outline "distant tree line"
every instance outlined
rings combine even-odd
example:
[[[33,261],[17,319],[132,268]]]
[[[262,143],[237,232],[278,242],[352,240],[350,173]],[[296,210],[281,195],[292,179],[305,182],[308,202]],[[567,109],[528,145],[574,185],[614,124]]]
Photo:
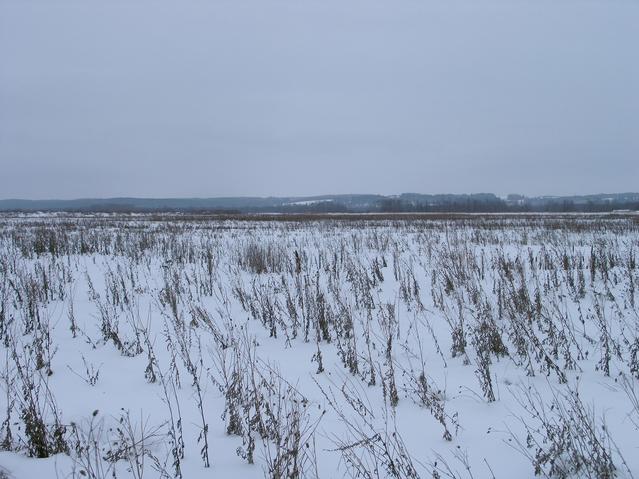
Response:
[[[492,199],[455,199],[432,204],[407,202],[400,199],[385,199],[379,202],[377,211],[387,213],[396,212],[451,213],[496,213],[541,212],[609,212],[619,210],[639,211],[639,202],[622,202],[618,201],[602,202],[596,202],[590,201],[578,203],[571,200],[562,199],[556,200],[547,200],[543,202],[521,202],[513,203],[496,197]]]
[[[528,198],[518,195],[510,195],[506,200],[491,194],[457,195],[441,195],[433,196],[408,194],[395,197],[384,197],[380,196],[350,199],[337,196],[332,198],[313,201],[276,202],[277,198],[267,205],[262,200],[239,202],[227,202],[228,206],[208,206],[199,202],[189,204],[188,200],[155,200],[145,203],[138,202],[134,199],[124,202],[117,202],[88,200],[84,203],[61,204],[54,202],[17,207],[3,207],[0,201],[0,211],[23,212],[37,211],[50,212],[62,211],[74,213],[181,213],[227,215],[256,214],[316,214],[339,213],[506,213],[551,212],[557,213],[572,212],[610,212],[620,210],[639,211],[639,196],[633,194],[624,196],[589,199],[592,197],[544,197]]]

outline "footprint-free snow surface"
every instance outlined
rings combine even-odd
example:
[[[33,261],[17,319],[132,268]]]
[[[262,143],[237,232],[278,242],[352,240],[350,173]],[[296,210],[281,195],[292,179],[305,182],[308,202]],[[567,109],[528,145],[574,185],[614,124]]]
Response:
[[[639,223],[636,216],[589,215],[285,217],[222,218],[180,215],[2,215],[0,221],[0,476],[18,479],[49,478],[440,478],[639,477],[639,294]]]

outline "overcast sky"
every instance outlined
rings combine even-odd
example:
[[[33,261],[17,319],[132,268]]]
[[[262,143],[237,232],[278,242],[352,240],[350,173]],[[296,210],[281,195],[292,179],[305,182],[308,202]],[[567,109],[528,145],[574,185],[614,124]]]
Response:
[[[639,0],[13,0],[0,0],[0,198],[51,198],[149,196],[307,195],[324,193],[477,192],[543,194],[639,191]]]

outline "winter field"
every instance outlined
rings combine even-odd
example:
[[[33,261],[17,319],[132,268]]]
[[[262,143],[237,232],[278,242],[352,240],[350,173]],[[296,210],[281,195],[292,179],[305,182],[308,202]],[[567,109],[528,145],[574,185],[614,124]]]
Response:
[[[639,276],[639,215],[510,215],[358,216],[218,218],[180,215],[3,214],[0,223],[0,476],[18,479],[75,478],[465,478],[594,478],[639,477]]]

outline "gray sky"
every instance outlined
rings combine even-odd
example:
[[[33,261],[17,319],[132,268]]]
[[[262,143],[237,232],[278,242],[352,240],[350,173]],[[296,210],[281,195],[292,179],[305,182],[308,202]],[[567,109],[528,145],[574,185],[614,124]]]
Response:
[[[639,191],[639,0],[0,0],[0,198],[57,198],[127,196],[305,195],[325,193],[475,192],[555,194]]]

